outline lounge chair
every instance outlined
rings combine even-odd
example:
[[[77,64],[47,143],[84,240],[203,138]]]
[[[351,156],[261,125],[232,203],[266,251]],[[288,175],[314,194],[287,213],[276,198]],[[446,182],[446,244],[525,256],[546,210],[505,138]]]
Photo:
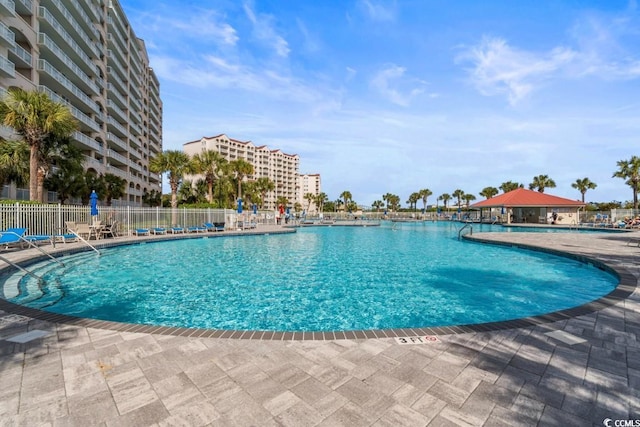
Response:
[[[3,245],[6,249],[12,246],[20,246],[24,241],[23,239],[26,233],[27,228],[7,228],[9,229],[0,232],[0,245]]]
[[[150,234],[150,233],[149,229],[144,228],[141,228],[133,230],[133,234],[137,236],[149,236]]]
[[[190,233],[203,233],[207,232],[207,228],[200,226],[190,226],[192,227],[188,227],[187,230]]]
[[[76,242],[78,241],[78,237],[76,234],[72,233],[68,233],[64,234],[59,234],[52,236],[53,241],[57,243],[57,242],[61,242],[64,244],[71,242]]]
[[[217,231],[216,227],[213,223],[207,222],[206,221],[203,225],[207,230],[207,231],[211,232],[215,232]]]
[[[27,235],[23,237],[25,241],[32,243],[32,244],[43,243],[49,243],[53,244],[53,240],[51,236],[47,235]]]
[[[155,227],[150,229],[151,234],[158,235],[162,235],[166,234],[167,231],[166,228],[162,227]]]
[[[172,227],[167,230],[169,233],[176,234],[180,234],[185,233],[185,229],[181,227]]]

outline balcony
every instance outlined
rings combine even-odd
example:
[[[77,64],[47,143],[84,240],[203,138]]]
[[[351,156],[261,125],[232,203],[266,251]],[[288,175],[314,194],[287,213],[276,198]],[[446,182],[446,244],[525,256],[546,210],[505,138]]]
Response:
[[[82,7],[80,7],[79,2],[70,2],[74,13],[81,18],[76,21],[84,23],[87,31],[93,36],[96,41],[101,39],[99,33],[94,24],[94,22],[99,22],[99,19],[92,20],[92,18],[87,15]],[[54,2],[58,2],[61,0],[54,0]],[[62,9],[64,7],[60,6],[58,7]]]
[[[117,121],[112,117],[110,115],[107,121],[109,128],[111,128],[115,130],[119,137],[127,138],[129,135],[128,131]]]
[[[126,143],[114,134],[110,132],[107,132],[107,141],[113,145],[117,146],[119,148],[123,151],[128,151],[128,147]]]
[[[60,61],[72,72],[68,74],[64,73],[69,79],[74,78],[74,84],[81,85],[87,91],[95,95],[101,95],[101,90],[96,83],[87,76],[86,72],[79,67],[68,55],[53,42],[53,40],[41,34],[40,41],[41,39],[41,47],[46,47],[49,51],[53,59],[51,60]],[[43,53],[45,49],[41,49],[41,59],[45,56]]]
[[[84,62],[88,69],[95,69],[95,66],[89,57],[70,34],[66,30],[63,26],[58,23],[50,12],[44,7],[37,8],[39,12],[40,30],[42,31],[39,35],[39,43],[42,42],[40,38],[42,36],[46,33],[56,44],[64,44],[64,50],[69,56],[73,56]],[[91,50],[96,58],[101,57],[94,46]],[[48,27],[50,31],[46,31]]]
[[[97,152],[101,153],[102,148],[98,142],[91,138],[81,133],[76,131],[72,136],[74,140],[80,143],[84,148],[88,148]]]
[[[107,85],[108,93],[108,97],[109,99],[115,101],[113,102],[118,101],[118,103],[121,107],[126,108],[127,104],[126,100],[120,93],[112,83],[108,83]]]
[[[84,42],[84,47],[93,53],[96,58],[100,57],[101,53],[97,47],[97,43],[92,42],[78,25],[75,21],[70,23],[69,24],[69,28],[75,30],[74,37],[70,36],[65,26],[61,25],[56,19],[54,15],[46,8],[41,6],[38,9],[39,16],[41,24],[46,24],[52,27],[60,37],[64,39],[70,46],[77,45],[77,40],[80,40]]]
[[[99,34],[95,27],[89,20],[86,14],[82,11],[83,16],[74,16],[60,0],[49,0],[48,4],[53,6],[48,9],[51,14],[56,17],[59,23],[61,19],[65,24],[61,24],[68,30],[73,29],[74,39],[83,41],[89,49],[96,53],[96,56],[100,56],[100,52],[98,50],[96,41],[100,39]],[[93,40],[87,35],[87,29],[93,36]],[[80,23],[84,20],[85,27],[81,26]],[[70,5],[75,2],[67,2]]]
[[[66,105],[70,110],[75,118],[82,124],[86,125],[91,131],[96,132],[100,132],[100,128],[95,120],[85,114],[77,108],[72,105],[66,100],[61,97],[46,86],[40,85],[38,87],[38,91],[46,94],[54,101]]]
[[[124,166],[129,164],[129,160],[124,156],[120,154],[113,150],[109,149],[108,151],[107,149],[107,157],[114,160],[114,162],[109,162],[110,164],[115,165],[120,165]]]
[[[0,0],[0,15],[5,16],[9,16],[14,17],[15,15],[15,4],[13,1],[9,0]]]
[[[15,76],[15,65],[10,61],[7,58],[0,56],[0,75],[7,77],[14,78]]]
[[[126,180],[129,181],[131,177],[129,173],[109,164],[107,167],[107,173],[110,173]]]
[[[0,21],[0,45],[11,48],[15,45],[15,35],[4,23]]]
[[[48,75],[59,84],[54,86],[60,86],[66,89],[69,95],[73,95],[78,100],[84,103],[84,105],[92,109],[96,114],[100,114],[100,110],[95,101],[88,96],[76,86],[63,74],[46,61],[42,59],[38,61],[38,70]]]
[[[110,99],[108,99],[107,102],[107,106],[110,115],[115,116],[122,122],[127,122],[127,114],[122,110]]]
[[[19,68],[32,68],[32,55],[26,50],[22,47],[20,45],[16,44],[10,52],[14,55],[16,59],[14,62]]]
[[[101,172],[103,168],[103,163],[98,160],[92,157],[88,156],[84,156],[84,161],[86,169],[87,168],[92,168],[98,171],[99,172]]]
[[[15,10],[18,14],[27,16],[31,16],[32,14],[32,0],[18,0],[15,4]]]
[[[114,83],[118,88],[121,92],[127,92],[127,85],[119,76],[112,67],[108,66],[107,69],[107,79],[109,83]]]

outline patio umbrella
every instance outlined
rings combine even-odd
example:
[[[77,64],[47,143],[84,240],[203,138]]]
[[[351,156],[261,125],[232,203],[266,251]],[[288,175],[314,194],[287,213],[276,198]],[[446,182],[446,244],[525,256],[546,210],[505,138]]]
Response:
[[[253,214],[256,215],[257,213],[257,205],[255,204],[253,204]]]
[[[97,216],[98,214],[97,201],[98,203],[98,196],[94,189],[90,195],[90,212],[91,216]]]
[[[243,212],[242,199],[239,198],[237,203],[238,203],[237,207],[237,211],[240,215]]]

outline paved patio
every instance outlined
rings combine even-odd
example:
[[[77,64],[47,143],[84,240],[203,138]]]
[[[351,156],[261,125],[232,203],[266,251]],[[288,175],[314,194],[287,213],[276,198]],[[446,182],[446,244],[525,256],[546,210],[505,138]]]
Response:
[[[111,426],[442,426],[514,426],[518,425],[567,426],[604,425],[604,419],[619,420],[640,419],[640,293],[636,287],[640,273],[640,247],[626,244],[630,234],[489,233],[472,237],[517,245],[531,245],[595,259],[625,273],[625,281],[632,281],[632,295],[612,305],[603,303],[598,311],[518,328],[440,335],[438,342],[402,346],[393,338],[313,340],[255,340],[212,338],[122,331],[51,322],[18,314],[4,303],[0,316],[0,426],[35,425],[78,426],[102,425]],[[14,342],[28,332],[47,335],[24,342]]]

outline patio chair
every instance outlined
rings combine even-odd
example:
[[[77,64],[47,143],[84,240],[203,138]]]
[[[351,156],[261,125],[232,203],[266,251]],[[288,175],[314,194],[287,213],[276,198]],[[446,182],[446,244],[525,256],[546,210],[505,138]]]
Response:
[[[166,228],[162,227],[155,227],[150,229],[150,233],[156,235],[162,235],[166,234],[167,231]]]
[[[183,227],[175,226],[177,227],[172,227],[167,230],[169,233],[176,234],[180,234],[185,233],[185,229]]]
[[[117,233],[118,225],[118,221],[113,221],[112,223],[103,227],[100,232],[102,237],[111,237],[113,238],[118,237],[118,231]]]

